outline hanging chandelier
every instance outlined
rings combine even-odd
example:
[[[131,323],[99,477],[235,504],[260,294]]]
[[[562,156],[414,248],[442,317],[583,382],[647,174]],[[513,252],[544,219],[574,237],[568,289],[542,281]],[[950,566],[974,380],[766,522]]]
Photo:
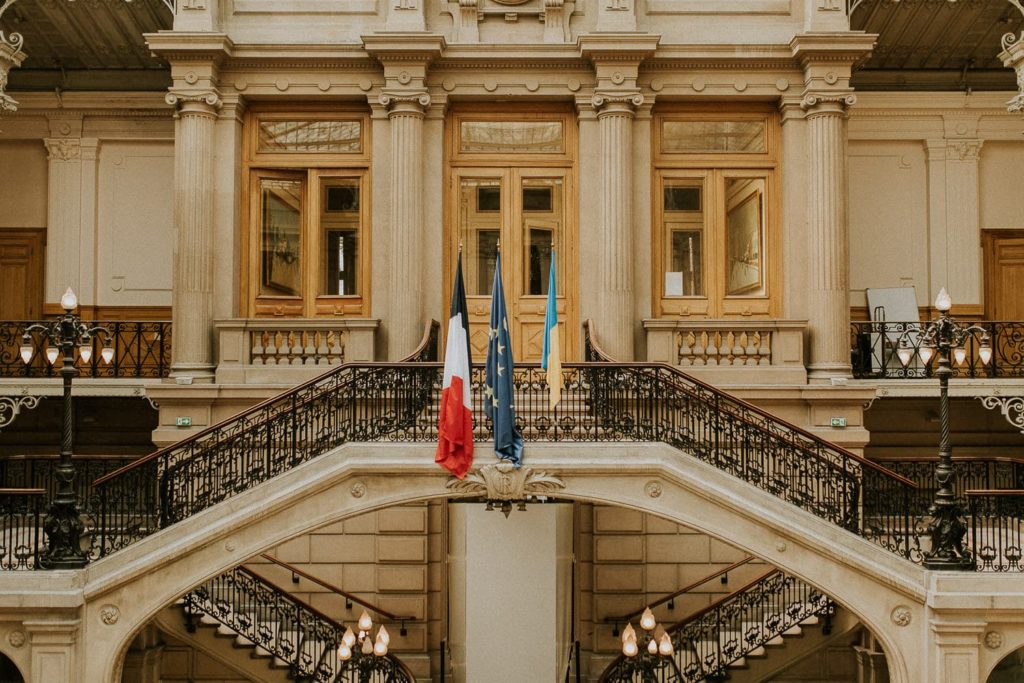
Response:
[[[357,632],[349,626],[345,631],[338,646],[338,656],[341,661],[346,662],[353,658],[354,653],[357,657],[371,655],[381,658],[387,655],[390,642],[390,636],[384,625],[380,625],[375,638],[371,638],[374,623],[365,609],[357,622]]]
[[[643,652],[652,657],[663,658],[671,658],[675,652],[671,638],[662,626],[658,624],[651,610],[648,606],[641,615],[640,624],[642,631],[638,634],[631,623],[628,623],[622,633],[622,654],[628,658],[635,658]],[[656,660],[651,663],[658,669],[663,663]]]

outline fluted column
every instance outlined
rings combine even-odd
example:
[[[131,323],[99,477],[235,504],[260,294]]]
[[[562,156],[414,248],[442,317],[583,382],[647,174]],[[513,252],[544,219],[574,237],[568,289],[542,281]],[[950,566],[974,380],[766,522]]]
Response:
[[[389,357],[398,357],[414,349],[422,334],[423,304],[420,288],[423,250],[423,132],[425,109],[430,103],[430,97],[426,92],[397,94],[383,93],[380,97],[380,103],[387,108],[391,130],[391,144],[390,242],[392,246],[389,289],[391,295],[389,331]]]
[[[635,108],[643,103],[643,96],[638,93],[627,95],[609,95],[598,93],[593,97],[593,106],[598,111],[601,151],[601,260],[598,279],[599,285],[600,341],[607,351],[616,359],[629,360],[633,358],[633,326],[634,322],[633,271],[634,256],[632,228],[632,132]]]
[[[809,178],[807,183],[809,228],[808,308],[811,343],[809,376],[812,381],[851,376],[849,341],[849,239],[847,208],[846,137],[845,133],[846,107],[853,104],[856,98],[851,94],[821,95],[807,94],[801,103],[807,114]]]
[[[214,91],[203,93],[180,94],[172,92],[166,96],[168,103],[177,107],[175,159],[175,222],[173,299],[172,376],[182,383],[213,381],[214,362],[212,338],[214,261],[214,137],[217,112],[221,105],[220,96]]]

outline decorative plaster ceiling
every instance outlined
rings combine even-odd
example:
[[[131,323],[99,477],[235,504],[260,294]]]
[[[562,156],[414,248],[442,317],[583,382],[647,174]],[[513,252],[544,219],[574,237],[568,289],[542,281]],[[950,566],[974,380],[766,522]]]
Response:
[[[1006,0],[865,0],[853,11],[850,28],[880,35],[875,50],[855,75],[854,86],[860,90],[1015,90],[1015,73],[1003,66],[997,55],[1002,51],[1000,37],[1009,32],[1019,33],[1024,25],[1024,17]]]
[[[24,38],[23,50],[28,55],[21,67],[11,70],[9,90],[87,90],[94,89],[117,90],[163,90],[170,84],[169,71],[165,62],[151,55],[142,34],[171,28],[173,17],[168,7],[159,0],[17,0],[3,16],[2,30],[21,33]]]

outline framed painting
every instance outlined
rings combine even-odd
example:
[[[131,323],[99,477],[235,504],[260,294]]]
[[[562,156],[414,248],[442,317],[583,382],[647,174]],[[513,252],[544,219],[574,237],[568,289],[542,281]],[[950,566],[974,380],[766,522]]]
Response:
[[[726,232],[728,266],[727,277],[726,295],[731,296],[755,293],[760,293],[763,288],[762,246],[763,220],[763,191],[757,187],[727,211]]]

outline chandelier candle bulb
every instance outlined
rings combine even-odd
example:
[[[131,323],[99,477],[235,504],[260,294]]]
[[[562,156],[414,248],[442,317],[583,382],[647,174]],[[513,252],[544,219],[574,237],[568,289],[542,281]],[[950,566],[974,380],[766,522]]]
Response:
[[[20,348],[20,356],[26,365],[30,363],[33,353],[33,349],[27,338],[25,338]]]
[[[56,362],[59,352],[57,347],[51,346],[46,349],[46,356],[48,363],[52,365]]]
[[[935,350],[931,345],[923,344],[919,350],[919,354],[923,363],[927,365],[931,359],[933,355]]]
[[[386,628],[382,625],[379,630],[377,638],[381,641],[386,644],[390,644],[390,637],[389,633]]]
[[[659,650],[658,643],[653,639],[651,639],[648,644],[647,649],[649,654],[653,655],[657,654]]]
[[[83,343],[79,348],[79,352],[82,362],[89,363],[92,356],[92,350],[91,346],[87,343]]]
[[[362,654],[368,655],[374,652],[374,644],[368,637],[363,640],[362,644],[361,649]]]
[[[657,624],[656,620],[651,610],[648,606],[644,611],[641,617],[640,624],[643,629],[647,631],[653,630]]]
[[[674,653],[674,648],[668,633],[663,633],[660,639],[658,649],[659,653],[664,656],[672,656]]]
[[[347,648],[351,648],[355,643],[356,637],[351,627],[348,627],[343,635],[342,642]]]
[[[338,654],[339,658],[343,661],[347,661],[351,658],[352,654],[351,648],[343,642],[338,649]]]
[[[358,627],[360,631],[369,632],[372,628],[372,621],[367,611],[364,610],[361,615],[358,621]]]
[[[959,346],[954,349],[954,355],[955,361],[957,365],[961,365],[965,362],[966,358],[966,350],[963,346]]]
[[[68,287],[66,291],[62,296],[60,302],[62,307],[65,311],[70,312],[77,308],[78,301],[76,296],[71,287]]]
[[[638,648],[637,643],[633,640],[628,640],[623,643],[622,652],[627,657],[635,657],[638,653]]]
[[[630,622],[623,631],[621,636],[623,644],[624,643],[631,640],[634,641],[636,640],[636,636],[635,629]]]

